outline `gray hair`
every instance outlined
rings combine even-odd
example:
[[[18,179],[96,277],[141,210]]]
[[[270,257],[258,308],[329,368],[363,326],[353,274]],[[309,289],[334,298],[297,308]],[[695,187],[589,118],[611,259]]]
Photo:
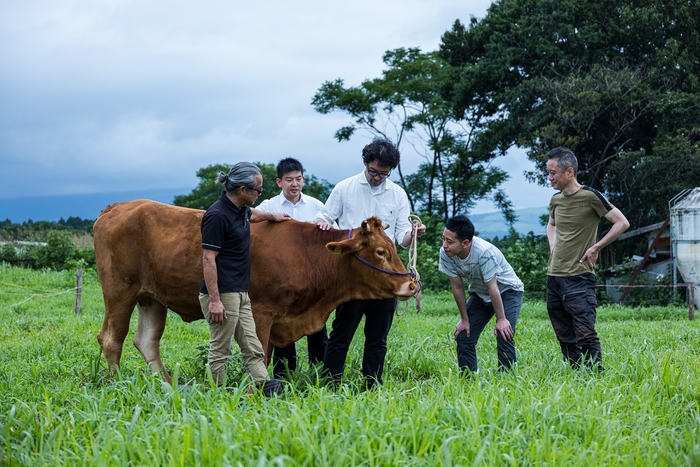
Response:
[[[574,154],[569,148],[563,147],[558,147],[550,151],[547,155],[549,161],[550,160],[555,159],[558,167],[565,171],[570,167],[573,168],[575,178],[578,173],[578,163],[577,159]]]
[[[259,175],[262,176],[261,170],[255,164],[248,162],[241,162],[233,165],[227,175],[222,172],[219,173],[217,180],[222,185],[225,192],[230,193],[234,191],[239,187],[255,188],[256,183],[255,179],[255,175]]]

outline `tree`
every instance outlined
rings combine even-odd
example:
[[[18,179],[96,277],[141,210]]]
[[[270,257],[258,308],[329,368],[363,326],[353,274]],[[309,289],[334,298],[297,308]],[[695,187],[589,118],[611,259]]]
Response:
[[[230,169],[230,165],[220,164],[214,164],[199,169],[196,174],[200,181],[190,194],[174,196],[173,205],[197,209],[207,209],[221,196],[221,185],[216,181],[220,172],[227,173]]]
[[[335,185],[324,179],[319,179],[312,174],[306,173],[304,175],[304,182],[303,193],[316,198],[324,202],[324,204]]]
[[[581,2],[570,0],[503,0],[492,4],[483,20],[472,19],[467,28],[458,21],[443,36],[439,55],[457,70],[457,78],[446,93],[458,115],[479,104],[489,122],[473,144],[487,151],[519,146],[527,149],[529,158],[537,164],[538,171],[527,174],[530,179],[544,185],[546,181],[543,170],[547,151],[559,145],[569,146],[577,155],[580,163],[580,181],[604,192],[624,211],[635,228],[663,220],[668,214],[667,202],[679,189],[695,185],[700,177],[700,161],[698,157],[700,74],[700,3],[686,0],[609,2],[604,0]]]
[[[365,81],[359,86],[346,88],[342,79],[325,82],[313,97],[312,104],[317,112],[325,114],[335,111],[347,112],[354,122],[339,129],[335,134],[338,141],[348,140],[360,128],[376,136],[391,137],[399,148],[406,141],[425,159],[415,174],[405,175],[400,164],[398,170],[401,185],[406,189],[413,212],[419,210],[446,218],[460,211],[468,211],[478,199],[492,197],[510,221],[514,220],[510,202],[502,191],[496,189],[507,177],[506,173],[490,165],[495,154],[475,150],[471,144],[472,133],[480,128],[480,113],[476,110],[468,115],[463,126],[453,119],[451,103],[444,98],[444,90],[453,79],[453,70],[436,52],[422,53],[419,48],[399,48],[385,53],[382,60],[387,66],[381,77]],[[476,176],[478,183],[474,183],[471,176]]]
[[[190,194],[175,196],[173,205],[206,210],[221,196],[222,188],[217,180],[220,172],[228,173],[231,166],[224,164],[214,164],[199,169],[196,174],[200,181]],[[263,200],[271,198],[279,194],[280,190],[276,183],[276,165],[257,162],[255,163],[261,170],[263,178],[262,193],[255,204],[260,204]],[[302,192],[325,201],[334,186],[325,180],[318,180],[314,175],[305,173],[305,184]]]

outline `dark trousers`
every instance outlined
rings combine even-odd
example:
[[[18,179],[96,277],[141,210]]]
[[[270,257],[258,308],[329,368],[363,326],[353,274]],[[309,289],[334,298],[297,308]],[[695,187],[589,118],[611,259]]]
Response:
[[[465,330],[457,336],[457,356],[460,369],[476,372],[478,368],[476,350],[476,345],[481,334],[485,327],[495,314],[492,303],[486,302],[474,293],[467,301],[467,310],[470,326],[470,334],[468,338]],[[518,319],[523,299],[523,292],[508,289],[501,294],[505,316],[515,333]],[[497,343],[497,354],[499,369],[509,369],[516,361],[516,352],[514,340],[505,341],[499,333],[496,337]]]
[[[344,303],[337,307],[324,359],[324,373],[330,376],[335,380],[339,380],[343,375],[345,362],[351,342],[364,314],[365,324],[364,329],[365,341],[362,368],[362,372],[369,387],[383,382],[382,375],[387,349],[386,343],[388,334],[392,324],[394,312],[398,301],[393,299],[363,300],[356,300]]]
[[[297,364],[297,356],[295,343],[285,347],[279,347],[275,346],[273,350],[273,373],[275,378],[280,379],[286,375],[287,371],[292,372],[296,370]],[[328,340],[326,326],[324,326],[320,331],[311,335],[307,336],[308,356],[310,365],[315,365],[323,361]]]
[[[562,354],[573,368],[577,368],[582,364],[598,370],[602,369],[602,355],[600,342],[595,329],[597,299],[595,293],[595,287],[596,279],[594,274],[589,273],[576,276],[566,277],[547,276],[547,308],[549,317],[560,345]]]

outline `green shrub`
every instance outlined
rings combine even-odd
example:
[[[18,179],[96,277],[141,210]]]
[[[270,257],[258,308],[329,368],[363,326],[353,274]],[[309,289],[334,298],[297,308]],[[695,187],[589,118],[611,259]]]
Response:
[[[40,246],[29,245],[16,249],[10,244],[6,244],[0,251],[0,261],[4,261],[9,263],[32,267],[36,269],[49,269],[57,271],[66,270],[73,270],[77,268],[94,269],[96,264],[94,248],[90,247],[76,247],[70,232],[55,230],[48,234],[46,245]]]
[[[41,269],[46,268],[56,270],[60,270],[65,269],[67,261],[75,258],[76,252],[76,248],[71,238],[70,233],[63,231],[54,231],[50,232],[45,246],[38,247],[34,253],[34,257],[36,261],[35,267]]]
[[[75,254],[75,259],[84,263],[84,267],[91,268],[95,268],[96,265],[95,252],[94,248],[88,247],[82,248],[77,248]]]
[[[510,234],[501,241],[495,240],[494,244],[500,248],[509,263],[525,286],[525,293],[529,299],[546,300],[546,284],[549,249],[548,239],[544,236],[535,236],[532,231],[526,235],[522,236],[511,230]]]
[[[12,243],[8,242],[0,247],[0,261],[3,262],[14,263],[17,259],[17,251],[15,247]]]

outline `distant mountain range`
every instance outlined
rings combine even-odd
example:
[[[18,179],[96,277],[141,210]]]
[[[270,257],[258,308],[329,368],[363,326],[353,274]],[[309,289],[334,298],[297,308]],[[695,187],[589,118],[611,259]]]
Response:
[[[502,237],[508,234],[508,227],[501,212],[491,212],[489,213],[473,214],[468,216],[475,226],[477,236],[487,239],[492,239],[497,236]],[[515,230],[521,234],[527,234],[532,231],[535,235],[546,235],[546,229],[540,222],[540,217],[548,213],[548,206],[542,206],[544,207],[516,209],[515,212],[518,218],[514,225]]]
[[[0,200],[0,221],[8,220],[20,224],[29,220],[35,221],[58,221],[62,218],[77,217],[84,219],[96,219],[104,208],[111,204],[142,198],[150,199],[161,202],[172,204],[175,195],[189,194],[192,188],[183,188],[181,189],[151,189],[135,191],[90,194],[82,195],[64,195],[40,197],[29,197]]]
[[[45,197],[30,197],[0,200],[0,222],[8,219],[12,222],[20,224],[29,220],[36,221],[58,221],[62,218],[77,217],[84,219],[96,219],[104,208],[111,204],[142,198],[150,199],[164,203],[171,204],[175,196],[191,193],[191,187],[180,189],[148,190],[80,195],[68,195]],[[469,216],[475,226],[478,236],[488,239],[507,235],[508,228],[500,211],[488,213],[474,214]],[[545,227],[540,224],[539,217],[547,212],[547,206],[539,208],[528,208],[515,210],[518,220],[513,227],[518,233],[526,234],[531,231],[536,234],[545,235]]]

